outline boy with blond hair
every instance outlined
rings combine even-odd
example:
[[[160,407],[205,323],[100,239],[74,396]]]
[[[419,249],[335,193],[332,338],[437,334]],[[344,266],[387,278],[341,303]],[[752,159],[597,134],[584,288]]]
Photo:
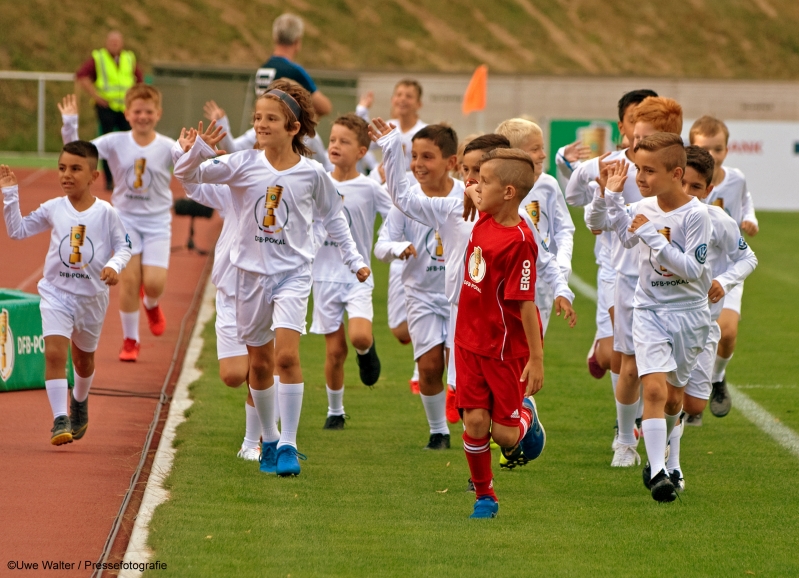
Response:
[[[131,126],[131,131],[109,133],[92,140],[113,174],[114,188],[111,199],[131,239],[132,255],[130,262],[120,277],[120,314],[123,331],[123,343],[119,356],[120,361],[135,362],[140,350],[139,321],[140,298],[143,303],[152,335],[160,336],[165,331],[166,320],[158,302],[165,289],[171,246],[171,210],[173,201],[170,186],[173,165],[171,151],[176,141],[155,131],[162,114],[160,91],[151,86],[140,84],[128,90],[125,97],[125,116]],[[75,95],[69,95],[58,105],[63,119],[62,137],[65,144],[78,139],[78,109]]]
[[[751,236],[756,235],[759,230],[751,195],[748,189],[744,174],[738,169],[722,166],[728,152],[729,131],[724,122],[711,116],[703,116],[693,123],[689,133],[690,143],[708,151],[714,159],[715,167],[712,181],[713,189],[706,200],[707,204],[718,206],[734,219],[742,231]],[[732,357],[735,349],[741,312],[741,304],[744,285],[742,282],[725,295],[723,308],[717,322],[722,330],[715,359],[712,378],[713,391],[710,403],[711,412],[717,417],[723,417],[729,413],[732,403],[726,387],[726,368]]]

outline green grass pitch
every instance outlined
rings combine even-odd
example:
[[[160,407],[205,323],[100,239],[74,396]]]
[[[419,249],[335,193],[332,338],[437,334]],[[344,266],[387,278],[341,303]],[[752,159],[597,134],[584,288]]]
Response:
[[[551,321],[545,348],[545,387],[537,397],[540,415],[547,432],[547,448],[538,460],[511,472],[499,471],[495,454],[495,479],[501,507],[497,520],[469,521],[474,495],[465,492],[468,471],[460,440],[461,425],[451,426],[453,449],[441,452],[422,452],[428,433],[421,401],[409,392],[407,382],[412,369],[411,350],[396,343],[387,329],[385,304],[387,267],[375,261],[375,335],[384,373],[373,390],[360,385],[352,349],[346,367],[345,409],[351,418],[344,431],[322,431],[326,410],[323,337],[310,334],[302,339],[301,356],[306,387],[298,446],[308,457],[298,478],[282,479],[258,473],[257,464],[235,458],[244,430],[244,389],[227,389],[218,378],[213,323],[204,328],[205,346],[199,363],[204,376],[190,387],[195,402],[178,433],[176,461],[166,482],[171,498],[154,513],[150,537],[154,558],[168,563],[171,576],[609,576],[799,576],[799,492],[797,459],[736,411],[719,420],[706,411],[703,428],[687,428],[682,443],[682,460],[687,486],[681,500],[669,505],[655,504],[641,483],[641,468],[611,469],[611,444],[615,414],[609,376],[598,382],[588,375],[584,361],[594,333],[594,303],[577,295],[578,326],[571,330],[557,317]],[[796,214],[760,213],[761,233],[750,241],[761,263],[746,285],[738,349],[728,371],[728,379],[786,425],[799,432],[798,337],[799,259],[796,249]],[[578,225],[575,241],[574,272],[593,285],[595,278],[591,235]]]

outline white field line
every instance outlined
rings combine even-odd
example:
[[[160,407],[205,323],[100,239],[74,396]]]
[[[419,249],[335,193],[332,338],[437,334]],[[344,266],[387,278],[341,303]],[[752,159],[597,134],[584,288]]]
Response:
[[[169,414],[153,462],[128,546],[123,561],[143,564],[150,560],[152,552],[147,546],[149,526],[154,510],[169,498],[169,493],[163,486],[163,482],[171,470],[176,450],[173,445],[177,428],[185,419],[185,412],[193,403],[188,394],[188,386],[203,374],[195,367],[203,346],[202,332],[213,315],[215,308],[215,288],[209,279],[206,286],[198,316],[170,405]],[[120,571],[119,578],[141,578],[141,571],[129,569]]]
[[[742,389],[795,388],[795,385],[783,386],[734,386],[728,383],[728,387],[735,403],[732,405],[738,410],[752,423],[775,440],[780,445],[799,459],[799,436],[791,429],[779,422],[779,420],[740,390]],[[569,281],[573,288],[587,298],[595,302],[597,298],[596,289],[584,281],[576,274],[572,273]]]

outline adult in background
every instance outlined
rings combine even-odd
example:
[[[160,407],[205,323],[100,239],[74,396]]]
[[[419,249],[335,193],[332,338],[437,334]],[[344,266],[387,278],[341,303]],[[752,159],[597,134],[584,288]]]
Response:
[[[124,50],[124,42],[122,34],[118,31],[110,31],[107,36],[104,48],[92,50],[92,57],[85,61],[76,74],[76,79],[94,101],[102,135],[116,131],[128,131],[132,129],[124,116],[125,106],[124,100],[126,91],[136,84],[143,82],[143,76],[132,51]],[[113,179],[107,163],[103,162],[107,190],[114,190]]]
[[[299,16],[289,13],[284,13],[273,22],[273,36],[274,48],[271,56],[256,73],[256,88],[259,92],[264,91],[272,81],[283,78],[287,78],[298,83],[311,94],[312,103],[318,118],[328,114],[332,111],[332,105],[330,101],[318,88],[304,68],[293,61],[302,46],[302,39],[304,28],[303,20]]]

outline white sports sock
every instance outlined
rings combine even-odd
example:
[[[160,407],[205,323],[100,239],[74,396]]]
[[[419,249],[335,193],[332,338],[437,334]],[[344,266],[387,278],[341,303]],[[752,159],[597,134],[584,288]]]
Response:
[[[415,363],[414,368],[413,374],[411,380],[414,381],[419,381],[419,374],[418,363]]]
[[[721,356],[716,355],[714,365],[711,381],[714,383],[722,381],[724,379],[726,372],[726,368],[731,359],[732,359],[733,355],[727,358],[719,357]]]
[[[128,313],[120,311],[120,315],[123,332],[123,337],[127,339],[132,339],[139,343],[139,311]]]
[[[60,416],[64,416],[68,415],[67,406],[67,398],[68,384],[66,379],[54,379],[45,381],[46,390],[54,419]]]
[[[279,430],[280,415],[279,388],[280,382],[278,374],[273,376],[274,381],[275,395],[275,427]]]
[[[446,420],[446,392],[442,390],[439,394],[429,396],[421,394],[422,401],[430,427],[430,433],[434,434],[438,433],[443,434],[450,434]]]
[[[641,388],[641,390],[639,394],[638,409],[636,415],[636,419],[641,419],[643,416],[644,409],[644,405],[643,388]]]
[[[618,444],[629,445],[636,445],[636,441],[634,433],[635,421],[638,405],[638,401],[631,404],[622,404],[616,400],[617,416],[619,432]]]
[[[614,396],[615,399],[615,396],[617,384],[619,378],[619,374],[611,372],[611,380]]]
[[[280,435],[275,426],[275,421],[274,417],[276,392],[274,386],[265,390],[257,390],[250,388],[253,400],[258,416],[260,424],[262,441],[268,443],[273,442],[279,439]]]
[[[666,466],[668,471],[671,472],[675,470],[679,470],[682,472],[680,465],[680,449],[681,439],[684,429],[684,421],[680,421],[682,422],[673,429],[669,438],[669,445],[670,449],[669,456]]]
[[[259,447],[259,440],[261,428],[260,422],[256,408],[250,405],[245,402],[245,432],[242,446],[249,448],[255,448]]]
[[[328,408],[327,417],[344,415],[343,398],[344,390],[343,386],[341,390],[332,390],[326,385],[327,396],[328,400]]]
[[[76,401],[81,402],[85,401],[87,399],[92,382],[94,377],[94,373],[87,377],[82,377],[75,373],[74,376],[74,381],[73,396]]]
[[[149,310],[153,309],[154,308],[158,305],[158,298],[152,298],[145,294],[142,300],[143,300],[144,307]]]
[[[665,468],[665,454],[667,438],[666,431],[666,420],[662,418],[652,418],[643,420],[642,427],[647,455],[651,468],[651,476],[652,478]]]
[[[667,429],[667,437],[670,436],[682,412],[682,407],[676,415],[665,414],[665,417]]]
[[[292,384],[280,383],[279,396],[280,400],[281,422],[281,428],[280,439],[278,443],[278,447],[289,445],[296,448],[296,439],[301,412],[304,388],[304,383]]]

